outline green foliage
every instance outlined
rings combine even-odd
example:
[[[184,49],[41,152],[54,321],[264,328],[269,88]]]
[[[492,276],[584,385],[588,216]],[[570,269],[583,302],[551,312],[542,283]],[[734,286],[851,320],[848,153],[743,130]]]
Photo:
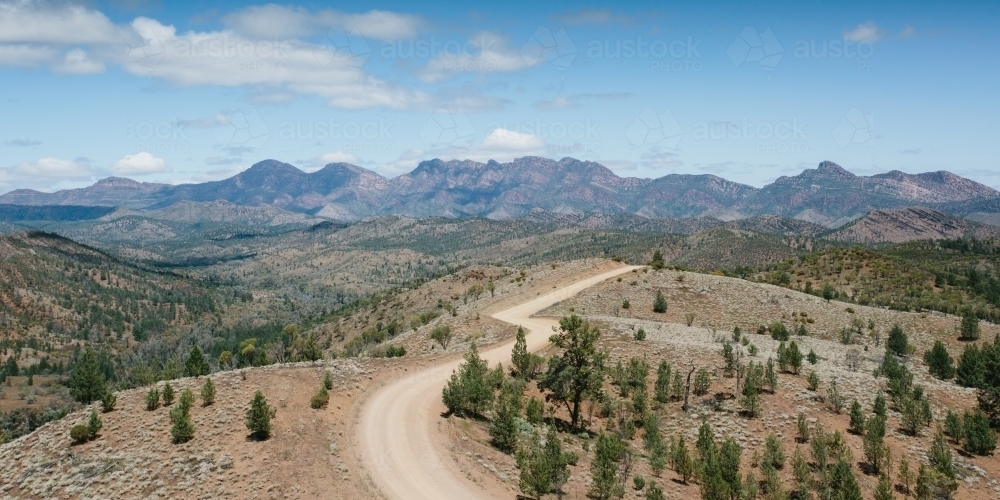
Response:
[[[185,363],[185,376],[190,377],[198,377],[210,374],[210,368],[202,352],[199,347],[196,345],[193,346]]]
[[[157,387],[153,387],[147,394],[145,399],[146,407],[147,411],[154,411],[159,407],[160,403],[160,393]]]
[[[839,390],[836,380],[833,380],[828,383],[826,399],[835,413],[840,414],[844,407],[844,399]]]
[[[537,434],[518,452],[516,458],[520,470],[519,487],[524,494],[530,497],[538,498],[546,494],[559,492],[569,477],[568,465],[571,457],[562,452],[559,437],[554,427],[550,427],[543,445]]]
[[[782,371],[788,371],[797,375],[802,365],[803,356],[795,341],[791,341],[786,348],[784,341],[780,343],[777,351],[778,359],[778,365]]]
[[[773,359],[768,358],[765,367],[763,375],[763,385],[768,388],[769,392],[773,395],[776,391],[778,380],[777,373],[775,372]]]
[[[681,478],[686,485],[688,481],[694,474],[695,470],[693,461],[688,450],[683,436],[682,435],[674,448],[673,462],[675,471]]]
[[[818,374],[812,370],[807,378],[808,389],[815,392],[818,388],[820,381]]]
[[[105,413],[109,413],[115,409],[117,400],[117,396],[113,393],[108,391],[102,396],[101,401],[102,411]]]
[[[563,350],[560,354],[554,355],[549,359],[548,370],[538,384],[539,388],[548,392],[547,398],[566,403],[573,427],[578,427],[580,421],[581,403],[584,397],[596,395],[603,382],[603,364],[607,354],[597,349],[597,341],[600,337],[600,331],[578,316],[574,315],[560,319],[560,332],[550,337],[550,341],[556,347]]]
[[[997,444],[997,439],[996,434],[990,425],[990,419],[980,410],[978,409],[973,412],[967,410],[963,418],[963,449],[967,452],[971,454],[984,456],[991,455],[995,449]]]
[[[488,430],[493,445],[502,452],[510,454],[516,451],[518,436],[517,420],[523,405],[523,382],[517,379],[508,379],[504,383],[494,406],[492,417]]]
[[[707,370],[703,368],[699,368],[695,376],[693,387],[693,393],[698,396],[702,396],[707,394],[711,385],[711,378]]]
[[[765,448],[762,460],[762,465],[767,465],[777,470],[783,469],[785,462],[785,452],[783,444],[781,440],[774,432],[770,432],[765,439]]]
[[[396,344],[398,345],[391,345],[387,347],[384,352],[384,357],[389,358],[403,357],[407,353],[405,346]]]
[[[656,313],[665,313],[668,308],[668,304],[665,298],[662,293],[662,291],[658,290],[653,304],[653,311]]]
[[[436,327],[431,331],[430,338],[438,343],[443,349],[447,349],[453,336],[450,326],[446,325],[441,325]]]
[[[70,432],[70,436],[74,443],[75,444],[81,444],[87,442],[90,438],[90,433],[87,425],[81,424],[72,427]]]
[[[725,363],[724,365],[723,372],[725,377],[729,378],[734,377],[737,366],[736,357],[731,343],[727,341],[723,343],[723,349],[721,354]]]
[[[310,398],[310,407],[314,409],[321,409],[327,406],[329,402],[329,393],[325,386],[321,386],[314,395]]]
[[[443,401],[450,413],[461,415],[477,415],[482,416],[493,403],[493,396],[494,388],[490,383],[490,372],[487,362],[480,358],[476,347],[473,343],[470,349],[465,356],[465,361],[453,372],[449,381],[443,390]]]
[[[813,365],[816,365],[818,361],[818,358],[813,349],[811,349],[806,357],[809,363]]]
[[[624,493],[624,481],[628,478],[620,477],[619,470],[619,464],[631,453],[627,443],[623,442],[616,434],[606,434],[602,432],[597,439],[595,450],[595,455],[591,463],[591,470],[592,482],[590,494],[593,498],[604,500],[623,497]]]
[[[645,330],[641,327],[639,327],[635,332],[633,338],[637,341],[644,341],[646,338],[646,334]]]
[[[657,375],[654,387],[654,400],[660,404],[664,404],[668,402],[670,398],[671,365],[664,360],[661,360],[657,370]]]
[[[162,393],[163,404],[166,406],[173,404],[174,398],[174,391],[172,387],[169,383],[165,383]]]
[[[174,444],[184,443],[193,439],[195,430],[190,418],[190,411],[193,406],[194,400],[194,396],[190,389],[185,389],[180,396],[178,406],[170,410],[171,428],[171,434]]]
[[[542,401],[534,397],[531,397],[526,404],[525,415],[526,420],[533,425],[540,425],[543,419],[544,405]]]
[[[849,431],[854,434],[859,435],[864,434],[866,421],[860,403],[855,399],[852,403],[850,411]]]
[[[334,381],[332,373],[329,371],[324,371],[324,375],[322,383],[324,387],[328,390],[333,390]]]
[[[201,397],[203,401],[203,406],[209,406],[213,404],[215,400],[216,393],[216,389],[213,382],[211,378],[206,378],[201,391]]]
[[[965,346],[962,354],[959,359],[956,370],[956,380],[958,384],[965,387],[982,388],[985,375],[985,356],[977,344],[970,344]]]
[[[622,303],[622,304],[621,308],[626,310],[630,309],[630,301],[626,298],[625,298]]]
[[[68,383],[71,397],[78,402],[85,404],[100,400],[107,391],[107,384],[105,376],[99,365],[96,353],[89,345],[81,355],[74,368]]]
[[[927,363],[929,371],[932,375],[940,379],[945,380],[949,379],[955,376],[954,362],[944,345],[940,340],[936,340],[933,348],[925,353],[924,360]]]
[[[975,314],[968,310],[962,317],[960,329],[960,339],[965,340],[979,340],[981,335],[980,322],[979,318]]]
[[[915,388],[912,393],[906,395],[900,399],[899,408],[901,415],[901,423],[903,428],[907,430],[910,434],[915,436],[919,434],[920,429],[929,425],[932,421],[932,417],[930,404],[926,396],[920,388]]]
[[[658,270],[663,269],[664,265],[664,258],[662,252],[659,250],[655,250],[652,259],[649,264],[654,270]]]
[[[87,425],[87,429],[90,440],[97,438],[100,431],[103,427],[103,422],[102,420],[96,411],[91,411]]]
[[[886,348],[887,352],[900,357],[907,355],[908,337],[900,326],[901,325],[895,324],[890,331],[886,344]]]
[[[515,343],[512,351],[511,362],[517,376],[523,379],[528,379],[530,356],[527,350],[526,343],[526,333],[522,326],[518,326]]]
[[[262,393],[258,390],[255,394],[246,413],[245,420],[246,427],[250,432],[251,438],[257,440],[265,440],[270,437],[271,429],[271,409]]]
[[[885,417],[875,415],[867,421],[863,439],[863,448],[866,459],[869,464],[876,473],[882,471],[887,467],[888,448],[884,441],[887,423]]]
[[[780,322],[775,322],[770,325],[769,329],[771,334],[772,339],[782,342],[790,340],[790,333],[787,327],[784,323]]]
[[[645,500],[667,500],[662,488],[658,484],[654,482],[650,482],[649,487],[645,495]]]
[[[831,471],[828,487],[837,500],[862,500],[863,498],[857,481],[847,461],[842,458],[836,462]]]
[[[955,479],[956,475],[953,462],[953,456],[951,451],[947,444],[943,433],[939,432],[935,434],[932,445],[927,454],[927,458],[930,465],[938,472],[950,479]]]
[[[808,423],[804,414],[799,412],[797,419],[797,441],[801,443],[807,443],[810,438],[810,429]]]

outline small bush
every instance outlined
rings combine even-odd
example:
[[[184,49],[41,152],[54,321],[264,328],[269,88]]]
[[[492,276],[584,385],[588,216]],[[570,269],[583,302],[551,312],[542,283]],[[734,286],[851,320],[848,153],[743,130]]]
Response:
[[[646,333],[644,329],[640,327],[641,328],[638,328],[634,334],[634,340],[639,341],[644,341],[646,338]]]
[[[87,425],[79,424],[71,428],[70,434],[71,438],[75,444],[81,444],[87,442],[90,438],[90,434]]]
[[[88,421],[87,428],[89,435],[89,439],[96,439],[100,431],[103,427],[103,421],[98,415],[96,411],[91,411],[90,417]]]
[[[323,381],[323,386],[328,390],[332,390],[334,382],[331,372],[325,370]]]
[[[174,391],[172,387],[169,383],[166,383],[163,389],[162,394],[162,398],[164,406],[169,406],[173,404],[174,398]]]
[[[108,391],[102,396],[101,400],[102,412],[108,413],[114,410],[116,405],[117,400],[117,396],[112,392]]]
[[[653,311],[657,313],[664,313],[667,311],[668,305],[666,300],[661,291],[658,290],[654,302],[653,307]]]
[[[210,378],[206,378],[206,381],[202,388],[201,395],[203,402],[204,406],[208,406],[213,404],[215,400],[216,390],[214,384]]]
[[[271,418],[273,418],[272,410],[267,403],[266,399],[260,391],[256,391],[249,408],[246,413],[245,423],[253,439],[260,440],[265,440],[270,437],[271,427]]]
[[[319,409],[323,408],[328,404],[329,400],[329,394],[325,386],[321,386],[315,395],[311,398],[310,402],[310,406],[314,409]]]
[[[146,404],[146,408],[148,411],[152,411],[156,410],[159,406],[160,402],[160,394],[159,390],[153,386],[147,394],[145,400]]]
[[[815,371],[811,371],[807,379],[808,387],[810,391],[816,391],[820,383],[819,377]]]
[[[402,357],[406,354],[406,350],[405,346],[399,345],[389,345],[385,350],[385,357],[390,358]]]

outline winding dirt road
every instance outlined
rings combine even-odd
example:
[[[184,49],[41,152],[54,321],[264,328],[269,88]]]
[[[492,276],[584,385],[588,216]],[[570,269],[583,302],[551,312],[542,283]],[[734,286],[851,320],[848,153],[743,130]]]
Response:
[[[463,360],[457,359],[419,371],[382,387],[370,398],[362,411],[358,432],[358,444],[364,467],[379,490],[389,499],[467,499],[490,498],[485,490],[465,477],[449,456],[448,443],[440,430],[443,420],[440,415],[446,410],[441,400],[442,390],[451,373]],[[535,351],[547,345],[553,326],[559,326],[552,318],[532,318],[533,314],[605,280],[631,271],[637,267],[620,267],[579,281],[493,315],[496,319],[525,327],[528,351]],[[513,341],[482,352],[481,356],[493,365],[499,362],[509,365]]]

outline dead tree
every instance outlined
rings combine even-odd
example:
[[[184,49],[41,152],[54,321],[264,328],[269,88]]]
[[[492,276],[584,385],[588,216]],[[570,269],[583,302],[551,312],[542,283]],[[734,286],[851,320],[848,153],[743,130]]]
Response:
[[[691,377],[695,370],[695,366],[692,363],[688,374],[686,378],[686,383],[684,399],[682,410],[686,413],[689,408],[689,396],[691,388]]]

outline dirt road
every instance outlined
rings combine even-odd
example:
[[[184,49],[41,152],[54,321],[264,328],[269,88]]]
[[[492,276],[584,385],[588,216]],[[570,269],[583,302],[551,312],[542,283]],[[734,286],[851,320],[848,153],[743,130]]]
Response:
[[[441,392],[450,375],[462,360],[457,359],[419,371],[382,387],[369,400],[362,411],[357,444],[367,473],[385,496],[391,499],[462,499],[491,498],[491,494],[481,486],[467,479],[449,456],[447,439],[439,430],[445,408],[441,400]],[[533,314],[605,280],[630,271],[636,267],[621,267],[574,283],[493,315],[496,319],[525,327],[528,351],[535,351],[545,346],[558,321],[548,318],[531,318]],[[509,365],[513,341],[480,353],[492,366],[499,362]]]

